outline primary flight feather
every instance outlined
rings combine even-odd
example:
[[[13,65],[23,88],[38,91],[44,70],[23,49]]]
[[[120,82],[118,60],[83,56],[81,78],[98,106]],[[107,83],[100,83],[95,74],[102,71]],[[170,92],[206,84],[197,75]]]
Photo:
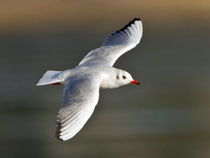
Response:
[[[52,71],[50,70],[46,72],[37,84],[37,86],[48,85],[55,85],[64,84],[65,86],[62,100],[62,104],[57,116],[56,134],[56,138],[64,141],[69,139],[76,135],[81,129],[85,124],[92,114],[96,105],[97,105],[99,97],[99,88],[115,88],[131,83],[135,84],[140,85],[140,83],[132,78],[132,77],[128,72],[112,67],[116,60],[123,54],[136,46],[140,42],[142,35],[143,29],[141,20],[138,18],[136,18],[131,21],[125,26],[121,29],[112,34],[103,42],[102,46],[98,48],[93,50],[87,54],[75,68],[62,71]]]

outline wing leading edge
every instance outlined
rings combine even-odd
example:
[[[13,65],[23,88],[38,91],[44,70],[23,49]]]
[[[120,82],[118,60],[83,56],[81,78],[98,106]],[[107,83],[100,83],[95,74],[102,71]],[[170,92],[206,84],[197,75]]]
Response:
[[[79,64],[80,65],[87,64],[92,64],[96,63],[101,64],[105,64],[110,66],[114,66],[113,65],[115,62],[121,55],[135,47],[140,41],[143,33],[143,28],[141,20],[138,18],[136,18],[130,22],[125,26],[121,29],[112,34],[103,42],[102,46],[88,53]]]

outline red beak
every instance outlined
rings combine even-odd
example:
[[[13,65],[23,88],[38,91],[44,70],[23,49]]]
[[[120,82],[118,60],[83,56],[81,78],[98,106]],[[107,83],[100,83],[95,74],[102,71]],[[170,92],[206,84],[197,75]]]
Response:
[[[139,81],[134,80],[132,81],[131,82],[131,83],[139,85],[141,85],[141,83],[137,82]]]

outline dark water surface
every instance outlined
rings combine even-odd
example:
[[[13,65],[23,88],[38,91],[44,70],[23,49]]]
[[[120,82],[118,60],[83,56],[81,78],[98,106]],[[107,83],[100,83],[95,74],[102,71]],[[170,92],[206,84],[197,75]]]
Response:
[[[159,32],[148,30],[145,31],[141,44],[133,50],[120,58],[115,65],[115,67],[127,70],[132,74],[134,78],[143,82],[143,86],[137,86],[131,85],[111,90],[102,90],[100,94],[100,100],[92,117],[81,131],[72,139],[66,142],[60,142],[54,138],[56,117],[60,105],[63,88],[58,86],[35,87],[35,85],[42,75],[47,70],[64,70],[76,66],[81,59],[86,53],[94,48],[99,47],[103,40],[108,35],[107,33],[95,34],[93,29],[86,32],[80,30],[72,32],[66,30],[56,32],[39,34],[15,34],[5,35],[0,37],[0,57],[1,68],[0,87],[1,91],[0,100],[0,122],[1,126],[0,135],[0,154],[2,158],[19,158],[28,157],[33,158],[49,157],[54,158],[67,157],[80,158],[84,157],[89,158],[97,157],[104,158],[141,158],[208,158],[210,155],[210,88],[210,53],[209,36],[205,30],[179,30],[175,32],[169,32],[165,31]]]

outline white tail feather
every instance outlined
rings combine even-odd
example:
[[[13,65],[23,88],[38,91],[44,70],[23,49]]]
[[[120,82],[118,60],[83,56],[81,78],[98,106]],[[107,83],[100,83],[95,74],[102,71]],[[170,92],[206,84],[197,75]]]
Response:
[[[62,83],[60,84],[64,83],[65,79],[62,73],[64,72],[62,71],[52,71],[50,70],[46,72],[36,85],[38,86],[49,85],[49,84]]]

